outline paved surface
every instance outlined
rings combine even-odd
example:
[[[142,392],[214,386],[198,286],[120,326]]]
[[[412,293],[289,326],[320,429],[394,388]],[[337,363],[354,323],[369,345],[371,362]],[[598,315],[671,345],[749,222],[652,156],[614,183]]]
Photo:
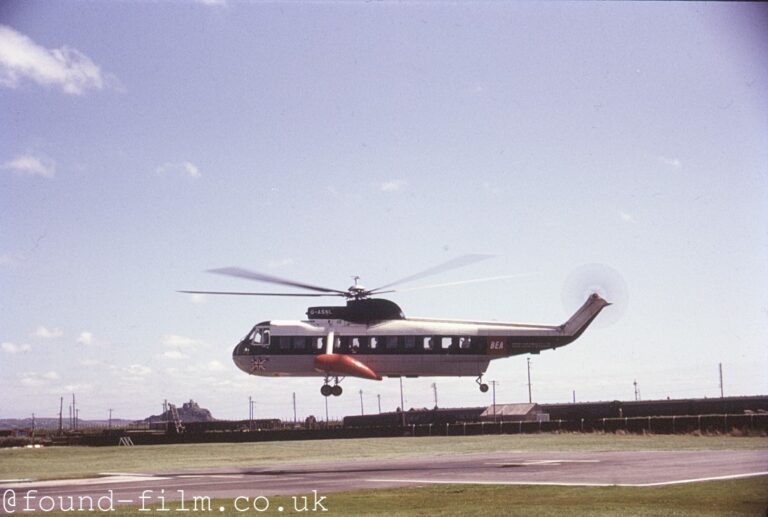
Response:
[[[310,508],[313,503],[313,489],[321,496],[337,491],[404,486],[421,486],[437,484],[559,485],[564,486],[626,486],[647,487],[721,479],[731,479],[768,474],[768,451],[632,451],[625,452],[519,452],[304,464],[149,473],[111,474],[101,478],[47,481],[0,481],[0,513],[22,513],[23,509],[47,510],[52,502],[58,510],[63,503],[64,509],[73,504],[77,510],[80,496],[92,498],[96,509],[99,497],[103,508],[120,505],[147,506],[165,503],[170,510],[191,509],[194,496],[230,500],[229,506],[263,508],[268,495],[309,495]]]

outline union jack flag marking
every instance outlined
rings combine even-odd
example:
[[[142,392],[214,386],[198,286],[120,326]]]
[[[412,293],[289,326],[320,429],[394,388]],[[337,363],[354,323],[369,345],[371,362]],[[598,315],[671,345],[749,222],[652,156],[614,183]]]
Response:
[[[266,369],[265,366],[266,362],[270,359],[266,358],[259,357],[253,359],[250,371],[251,375],[257,371],[263,371]]]

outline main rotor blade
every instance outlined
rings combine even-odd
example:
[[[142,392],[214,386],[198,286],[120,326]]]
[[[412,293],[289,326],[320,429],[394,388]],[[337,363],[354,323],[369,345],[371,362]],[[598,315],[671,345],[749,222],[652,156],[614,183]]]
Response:
[[[468,284],[515,278],[519,278],[531,276],[533,273],[521,273],[517,274],[514,274],[466,280],[445,283],[417,286],[410,288],[393,290],[393,292],[408,292],[426,289],[445,287]]]
[[[228,267],[208,270],[208,272],[229,276],[270,283],[295,287],[326,293],[334,293],[345,296],[349,293],[344,291],[312,285],[272,276],[247,270],[239,267]]]
[[[469,265],[473,263],[488,259],[494,256],[489,254],[468,254],[462,256],[456,257],[446,262],[388,284],[369,290],[368,293],[373,294],[384,289],[430,276],[447,271]]]
[[[332,293],[326,294],[304,293],[270,293],[248,292],[233,292],[211,291],[198,291],[180,290],[179,293],[194,294],[228,295],[257,296],[274,296],[297,297],[312,297],[335,296],[341,296],[343,295]]]

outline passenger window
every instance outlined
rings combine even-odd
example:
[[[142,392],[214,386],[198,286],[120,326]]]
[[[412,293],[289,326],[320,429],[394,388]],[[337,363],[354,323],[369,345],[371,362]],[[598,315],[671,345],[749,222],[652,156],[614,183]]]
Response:
[[[290,344],[291,338],[289,337],[283,336],[279,338],[279,348],[282,350],[289,350],[290,348]]]
[[[376,337],[371,337],[369,341],[368,348],[374,352],[377,348],[382,338]]]
[[[387,336],[386,339],[386,348],[389,350],[393,350],[397,348],[398,342],[398,337],[396,336]]]
[[[444,350],[448,350],[452,348],[453,342],[453,338],[451,337],[442,337],[441,340],[441,348]]]
[[[363,338],[357,337],[352,337],[351,340],[350,346],[352,354],[353,353],[357,353],[360,351],[361,345]]]
[[[405,335],[404,340],[405,349],[413,349],[415,348],[416,340],[415,336],[406,336]]]
[[[464,350],[472,348],[471,347],[471,338],[469,337],[460,337],[459,340],[459,348]]]
[[[324,348],[324,338],[322,337],[315,337],[314,340],[315,344],[314,346],[316,351],[322,351]]]
[[[429,351],[433,349],[433,338],[429,336],[422,338],[422,345],[424,350]]]
[[[306,336],[298,336],[293,338],[293,349],[302,351],[306,349],[307,340]]]

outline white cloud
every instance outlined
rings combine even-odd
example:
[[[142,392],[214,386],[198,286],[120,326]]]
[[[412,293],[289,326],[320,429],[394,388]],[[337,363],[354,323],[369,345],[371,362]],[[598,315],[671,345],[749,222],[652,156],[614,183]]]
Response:
[[[384,192],[390,192],[399,190],[408,184],[403,180],[392,180],[379,184],[379,189]]]
[[[9,342],[0,343],[0,350],[6,353],[13,354],[30,351],[31,349],[30,345],[26,344],[17,344]]]
[[[682,162],[677,158],[670,158],[662,156],[660,156],[659,159],[661,162],[667,165],[675,168],[679,168],[682,166]]]
[[[6,25],[0,25],[0,86],[16,88],[22,79],[27,78],[41,85],[60,87],[66,94],[79,95],[90,89],[103,89],[107,84],[100,68],[87,56],[76,49],[65,46],[55,49],[48,49],[36,43],[30,38]]]
[[[164,358],[177,360],[181,359],[185,359],[189,357],[189,356],[177,350],[171,350],[163,353],[162,356]]]
[[[291,258],[285,258],[281,259],[270,260],[268,263],[268,267],[274,269],[289,266],[294,264],[294,260]]]
[[[94,340],[92,332],[84,331],[83,332],[82,331],[77,339],[77,343],[85,345],[89,345],[94,344]]]
[[[619,211],[619,215],[622,221],[633,224],[636,223],[634,216],[628,213],[623,211]]]
[[[139,377],[143,377],[148,375],[152,372],[151,368],[147,367],[143,365],[136,364],[132,364],[124,368],[124,373],[130,376]]]
[[[201,304],[206,302],[207,298],[205,294],[197,293],[193,293],[190,298],[192,302],[193,303],[197,304]]]
[[[194,164],[188,161],[181,162],[169,162],[164,164],[156,169],[156,173],[159,175],[176,174],[185,175],[194,178],[199,178],[201,175],[199,168]]]
[[[214,361],[209,362],[207,366],[209,371],[213,372],[217,372],[224,371],[225,367],[222,363],[217,360],[212,360]]]
[[[226,6],[228,1],[224,0],[195,0],[197,4],[198,3],[206,6],[210,6],[214,7],[219,6]]]
[[[55,380],[58,380],[60,377],[58,373],[53,371],[43,373],[29,372],[21,374],[21,379],[20,381],[22,385],[30,387],[38,387],[46,385]]]
[[[163,339],[163,343],[165,346],[178,348],[181,349],[188,349],[197,347],[203,345],[203,342],[195,339],[183,336],[170,334],[172,335],[165,335]]]
[[[40,176],[46,178],[53,178],[55,174],[56,165],[54,161],[46,158],[37,157],[30,154],[24,154],[18,156],[12,160],[6,162],[2,164],[1,169],[10,170],[19,175],[26,176]]]
[[[62,330],[57,328],[53,329],[49,329],[44,326],[39,326],[32,335],[37,338],[46,339],[53,339],[61,337],[63,334]]]

